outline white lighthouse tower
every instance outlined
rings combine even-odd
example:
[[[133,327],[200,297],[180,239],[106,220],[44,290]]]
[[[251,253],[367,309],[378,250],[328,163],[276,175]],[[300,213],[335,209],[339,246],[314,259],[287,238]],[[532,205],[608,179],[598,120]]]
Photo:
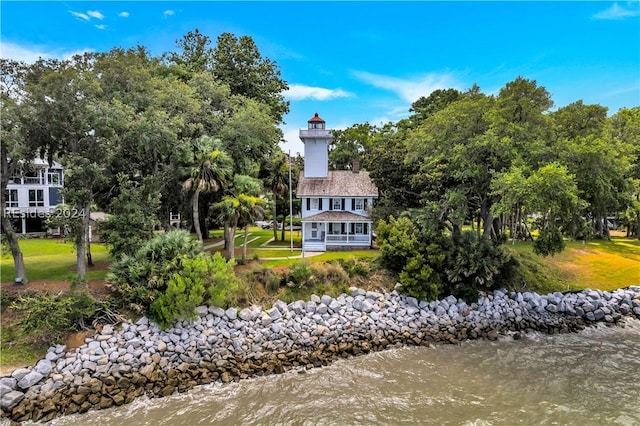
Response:
[[[304,178],[326,178],[328,175],[328,147],[332,140],[332,134],[331,130],[325,129],[325,122],[316,112],[314,117],[308,120],[308,129],[299,131],[299,136],[305,146],[304,151]]]

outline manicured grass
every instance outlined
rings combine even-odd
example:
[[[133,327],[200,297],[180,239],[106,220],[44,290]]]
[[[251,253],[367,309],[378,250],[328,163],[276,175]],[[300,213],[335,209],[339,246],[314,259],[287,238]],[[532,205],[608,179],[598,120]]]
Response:
[[[59,239],[27,239],[19,241],[24,258],[29,280],[41,280],[62,281],[67,280],[75,274],[74,269],[76,262],[76,255],[72,244]],[[12,257],[10,252],[3,253],[0,259],[0,276],[3,283],[13,282],[15,275],[15,270]],[[93,263],[111,260],[104,244],[93,243],[91,247]],[[89,266],[87,276],[88,281],[104,279],[108,271],[104,269],[92,270]]]
[[[611,240],[595,240],[586,242],[576,241],[567,242],[565,250],[555,256],[543,258],[534,254],[531,243],[517,243],[513,245],[508,244],[505,246],[517,253],[519,259],[533,279],[550,288],[567,290],[589,288],[609,291],[619,288],[640,284],[640,240],[614,236]]]
[[[270,249],[256,249],[251,253],[256,253],[261,258],[273,258],[288,257],[301,256],[301,250],[294,248],[293,253],[288,249]]]

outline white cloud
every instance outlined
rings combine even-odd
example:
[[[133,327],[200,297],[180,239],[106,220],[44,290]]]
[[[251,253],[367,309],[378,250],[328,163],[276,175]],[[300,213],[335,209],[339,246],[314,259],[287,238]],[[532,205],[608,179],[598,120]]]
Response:
[[[459,85],[454,77],[450,74],[438,74],[432,73],[412,79],[405,79],[394,77],[374,74],[362,71],[353,71],[353,75],[360,80],[373,86],[391,91],[406,101],[412,103],[422,96],[427,96],[435,90],[439,89],[458,88]]]
[[[98,24],[100,25],[94,25],[97,29],[101,30],[105,30],[107,27],[107,26],[103,24]]]
[[[129,12],[123,11],[118,14],[118,16],[124,18],[128,18],[130,16]]]
[[[49,53],[47,53],[36,48],[29,48],[8,42],[3,42],[0,46],[0,56],[4,59],[10,59],[18,61],[23,61],[27,63],[32,63],[41,58],[50,58],[54,56]]]
[[[286,142],[280,145],[283,151],[288,153],[290,150],[291,155],[295,156],[299,153],[304,156],[304,145],[299,137],[299,129],[293,126],[284,126],[282,129],[283,133],[283,137]]]
[[[341,89],[329,89],[318,87],[295,84],[291,84],[289,88],[285,93],[285,97],[291,100],[296,100],[311,99],[323,101],[343,97],[349,97],[354,95]]]
[[[37,46],[23,46],[9,42],[3,42],[0,46],[0,57],[4,59],[10,59],[27,63],[35,63],[39,58],[48,59],[53,58],[66,60],[77,54],[81,55],[92,50],[86,49],[73,51],[53,50],[47,51],[47,50]]]
[[[87,11],[87,15],[94,18],[101,20],[104,19],[104,15],[100,12],[98,11]]]
[[[166,18],[166,17],[175,15],[175,11],[171,10],[165,10],[163,13],[164,17]]]
[[[70,13],[74,16],[80,20],[89,21],[90,19],[90,18],[87,14],[79,12],[69,10],[69,14]]]
[[[593,15],[593,17],[597,19],[608,20],[619,20],[640,15],[640,8],[638,7],[639,3],[628,2],[626,8],[619,5],[615,3],[609,8]]]

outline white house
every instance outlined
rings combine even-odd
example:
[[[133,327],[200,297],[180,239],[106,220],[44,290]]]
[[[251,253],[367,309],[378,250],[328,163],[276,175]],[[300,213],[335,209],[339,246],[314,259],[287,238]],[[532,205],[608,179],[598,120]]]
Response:
[[[359,163],[355,160],[351,170],[328,171],[328,150],[332,137],[332,131],[325,128],[325,121],[316,114],[308,122],[308,129],[299,131],[299,136],[304,144],[304,170],[301,174],[297,190],[297,197],[302,199],[302,251],[346,250],[372,247],[372,222],[368,214],[368,210],[378,196],[378,190],[372,181],[368,172],[360,170]]]
[[[5,212],[16,223],[16,231],[21,233],[40,232],[47,230],[44,222],[54,210],[57,205],[63,202],[61,192],[64,180],[64,172],[61,164],[54,161],[51,165],[40,158],[36,158],[23,166],[19,174],[10,177],[7,186]]]

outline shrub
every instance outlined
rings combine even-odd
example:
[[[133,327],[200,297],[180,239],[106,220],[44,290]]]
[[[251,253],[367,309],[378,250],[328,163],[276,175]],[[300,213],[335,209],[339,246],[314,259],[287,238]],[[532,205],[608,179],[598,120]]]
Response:
[[[287,284],[290,285],[292,284],[301,287],[305,287],[313,284],[314,278],[314,272],[309,263],[307,262],[301,262],[295,264],[290,267],[287,277]]]
[[[549,255],[553,256],[555,254],[564,251],[565,245],[561,230],[557,227],[546,227],[541,230],[538,237],[535,240],[533,244],[533,252],[544,257]]]
[[[344,284],[348,282],[349,276],[341,266],[337,263],[330,263],[323,265],[314,266],[314,270],[316,274],[318,281],[326,284],[333,285],[339,285]],[[322,278],[319,276],[321,275],[320,270],[322,270]]]
[[[340,265],[348,275],[351,278],[355,276],[360,276],[365,277],[369,275],[369,267],[364,264],[359,260],[354,257],[351,257],[347,259],[339,259],[338,261]]]
[[[159,234],[142,245],[133,256],[124,255],[112,265],[110,272],[107,276],[107,280],[113,289],[120,294],[122,303],[129,304],[129,307],[140,312],[146,310],[156,298],[166,290],[170,279],[178,272],[182,270],[182,262],[198,255],[202,250],[201,244],[197,241],[192,239],[186,231],[178,230]]]
[[[81,292],[74,292],[64,295],[55,295],[43,294],[23,296],[12,303],[11,307],[27,314],[20,322],[20,328],[25,333],[39,334],[42,340],[50,344],[59,343],[67,332],[84,328],[86,323],[95,315],[97,306],[95,299],[87,293]]]
[[[163,326],[166,326],[178,318],[191,319],[195,317],[195,308],[205,303],[217,306],[228,307],[228,296],[238,291],[238,282],[233,269],[233,261],[227,262],[218,252],[212,256],[202,253],[193,258],[185,258],[180,262],[181,268],[174,273],[168,282],[166,291],[159,295],[157,299],[152,302],[150,308],[150,317]]]
[[[447,292],[468,301],[476,300],[480,291],[486,291],[494,289],[503,282],[496,280],[506,269],[507,265],[511,268],[518,266],[511,263],[511,256],[501,246],[487,238],[480,238],[475,231],[468,231],[463,233],[458,237],[453,239],[453,245],[447,257],[445,269],[447,280]],[[514,272],[510,270],[510,275]]]

